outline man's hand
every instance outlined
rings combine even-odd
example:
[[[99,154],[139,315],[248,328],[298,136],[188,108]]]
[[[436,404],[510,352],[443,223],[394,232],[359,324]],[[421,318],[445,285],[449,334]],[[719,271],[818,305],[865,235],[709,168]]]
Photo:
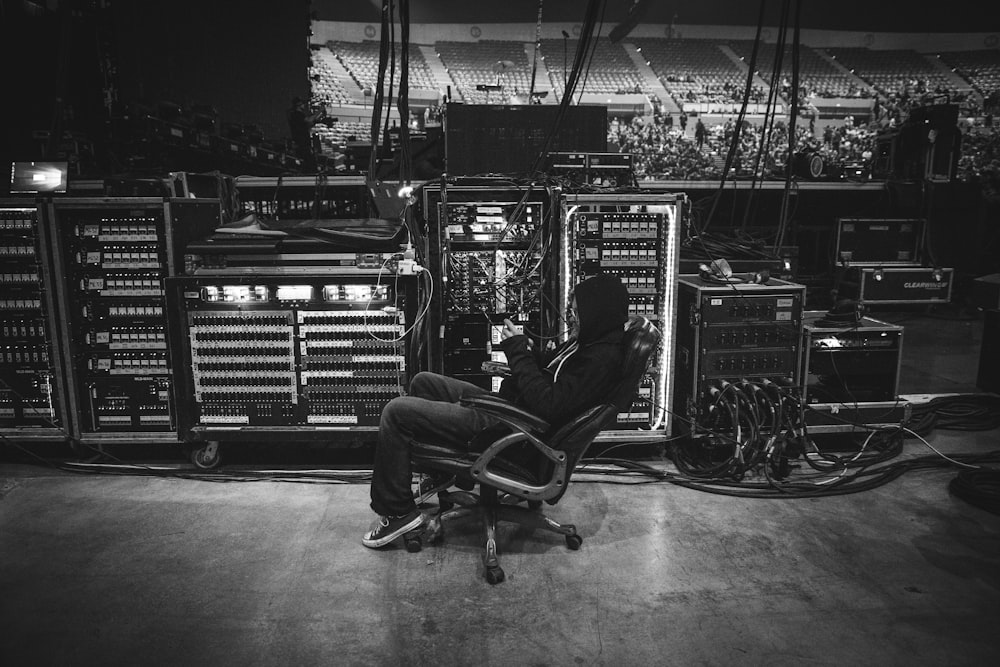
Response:
[[[510,319],[505,318],[503,321],[504,326],[501,330],[501,339],[506,340],[510,338],[521,334],[521,333]]]

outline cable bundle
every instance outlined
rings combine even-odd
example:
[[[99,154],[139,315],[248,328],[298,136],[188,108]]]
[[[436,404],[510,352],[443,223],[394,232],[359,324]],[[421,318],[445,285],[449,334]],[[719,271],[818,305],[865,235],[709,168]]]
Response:
[[[764,242],[745,235],[741,238],[733,237],[718,233],[703,232],[685,240],[681,246],[681,258],[702,259],[710,259],[715,258],[776,260],[780,259],[774,252],[766,248]]]
[[[1000,470],[963,470],[949,483],[949,490],[958,497],[971,504],[995,514],[1000,514]]]
[[[992,394],[958,394],[960,395],[938,397],[925,404],[915,405],[912,410],[913,419],[912,430],[918,433],[924,434],[936,428],[967,431],[990,430],[1000,427],[1000,395]]]
[[[688,445],[678,445],[673,450],[675,466],[684,474],[700,478],[725,478],[739,481],[751,471],[761,470],[780,479],[788,473],[788,452],[800,450],[803,430],[799,428],[801,409],[793,388],[765,378],[758,380],[743,379],[737,382],[717,380],[709,386],[705,396],[704,424],[699,425],[696,430],[708,433],[702,437],[696,438]]]

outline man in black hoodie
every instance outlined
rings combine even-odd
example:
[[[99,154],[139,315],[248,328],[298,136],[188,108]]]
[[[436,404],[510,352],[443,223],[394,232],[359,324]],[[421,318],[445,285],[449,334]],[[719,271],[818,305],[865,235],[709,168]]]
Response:
[[[599,402],[618,378],[622,365],[624,352],[621,345],[628,316],[628,291],[616,276],[598,275],[578,284],[574,290],[569,316],[570,336],[562,345],[548,352],[533,349],[529,338],[518,332],[512,322],[505,320],[500,347],[507,356],[510,374],[501,385],[499,395],[557,426]],[[441,489],[439,484],[418,491],[420,497],[416,500],[411,489],[412,474],[410,456],[412,440],[429,439],[450,445],[467,445],[477,433],[498,422],[458,403],[462,397],[489,392],[473,384],[429,372],[420,372],[411,381],[409,395],[390,400],[382,412],[371,487],[371,507],[379,516],[362,539],[363,545],[373,548],[384,546],[421,525],[423,518],[417,507],[417,501],[431,496]]]

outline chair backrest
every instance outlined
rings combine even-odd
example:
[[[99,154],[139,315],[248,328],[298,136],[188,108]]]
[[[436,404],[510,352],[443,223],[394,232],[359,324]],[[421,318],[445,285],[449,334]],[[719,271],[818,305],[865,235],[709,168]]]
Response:
[[[626,325],[622,346],[624,351],[623,370],[619,382],[610,389],[605,402],[615,405],[619,411],[625,411],[630,407],[638,389],[639,382],[647,370],[653,354],[660,342],[660,332],[647,318],[637,315],[631,315]]]
[[[567,488],[569,478],[577,463],[599,433],[612,423],[619,413],[629,409],[638,390],[639,382],[646,371],[660,340],[660,332],[649,320],[642,316],[632,315],[626,325],[626,329],[622,344],[624,349],[623,370],[619,381],[611,387],[601,404],[592,407],[563,425],[547,439],[547,445],[567,454],[567,482],[558,496],[547,500],[551,504],[556,503]]]

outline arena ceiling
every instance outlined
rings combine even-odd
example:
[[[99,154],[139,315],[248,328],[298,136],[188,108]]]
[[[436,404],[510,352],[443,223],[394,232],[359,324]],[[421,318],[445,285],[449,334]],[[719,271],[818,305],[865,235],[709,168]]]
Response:
[[[980,0],[954,0],[939,4],[887,2],[872,2],[868,0],[801,0],[801,28],[871,32],[933,33],[954,32],[992,32],[1000,30],[1000,22],[988,7],[991,3]],[[644,9],[643,22],[657,24],[696,25],[756,25],[763,1],[766,25],[779,25],[782,3],[778,0],[700,0],[691,3],[672,0],[649,0]],[[466,0],[410,0],[411,23],[510,23],[535,22],[540,0],[503,0],[499,2],[470,2]],[[375,22],[379,21],[381,1],[311,0],[316,19],[342,21]],[[581,19],[587,0],[542,0],[544,22],[575,22]],[[607,0],[604,20],[607,25],[624,21],[637,0]]]

